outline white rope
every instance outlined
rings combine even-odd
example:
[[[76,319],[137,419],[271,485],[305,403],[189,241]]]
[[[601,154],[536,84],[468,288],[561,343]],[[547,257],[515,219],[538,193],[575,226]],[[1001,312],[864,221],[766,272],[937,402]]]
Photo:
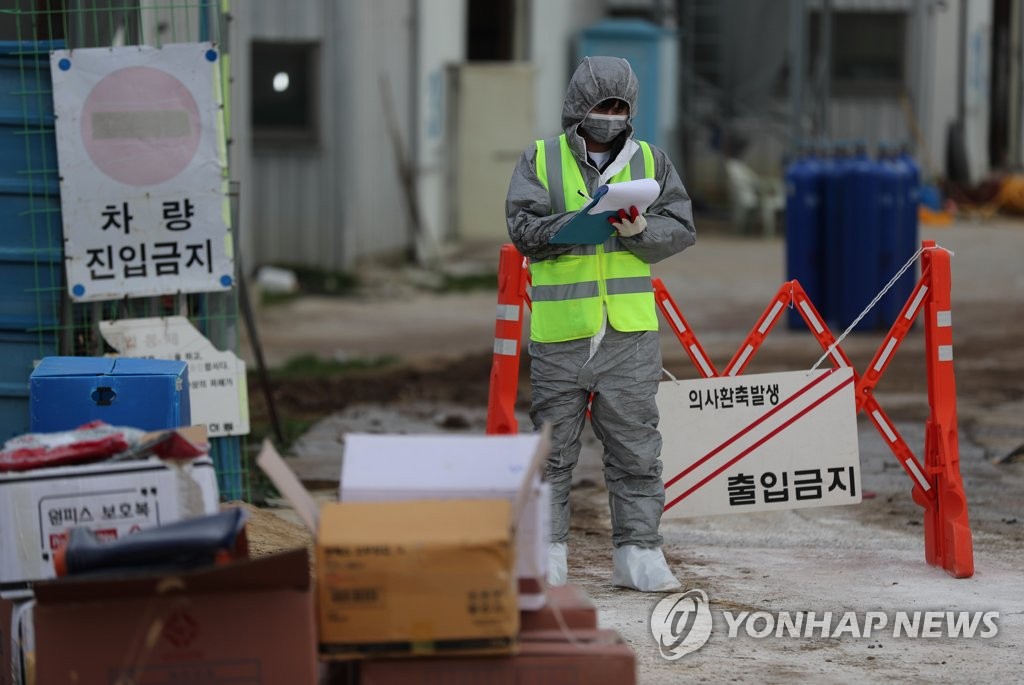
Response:
[[[941,249],[954,256],[954,252],[939,245],[933,247],[919,248],[915,253],[899,270],[874,298],[870,302],[839,337],[834,341],[812,367],[809,371],[814,371],[833,351],[847,336],[861,320],[893,286],[898,280],[917,260],[924,250]]]
[[[670,379],[678,385],[679,383],[678,379],[670,372],[666,369],[664,367],[661,369],[662,373],[669,377]]]

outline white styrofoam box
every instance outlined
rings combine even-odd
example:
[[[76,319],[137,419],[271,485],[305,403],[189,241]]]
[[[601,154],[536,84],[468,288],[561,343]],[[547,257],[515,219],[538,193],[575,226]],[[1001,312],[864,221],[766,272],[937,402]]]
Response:
[[[539,580],[540,590],[536,590],[537,584],[533,584],[533,590],[529,593],[533,597],[524,597],[524,588],[520,585],[520,608],[527,610],[538,610],[546,603],[546,597],[543,592],[548,572],[550,530],[551,492],[550,483],[541,482],[534,485],[534,495],[520,519],[517,533],[517,575],[520,579],[527,578]]]
[[[0,474],[0,590],[16,588],[31,582],[54,577],[52,554],[72,527],[83,526],[111,538],[122,537],[138,530],[219,511],[219,494],[214,467],[209,457],[202,457],[182,466],[168,465],[154,456],[146,460],[96,463]]]
[[[540,447],[540,434],[521,434],[505,436],[425,435],[387,435],[354,433],[345,435],[340,487],[341,501],[380,501],[425,498],[446,498],[466,497],[468,492],[475,497],[506,497],[518,490],[534,455]]]
[[[346,434],[338,499],[343,502],[470,498],[503,498],[514,501],[523,487],[532,462],[539,457],[543,464],[549,444],[543,434],[520,434],[507,436],[407,435]],[[550,487],[535,474],[525,494],[516,524],[516,572],[520,579],[546,580],[550,529]],[[520,605],[530,601],[521,594]]]

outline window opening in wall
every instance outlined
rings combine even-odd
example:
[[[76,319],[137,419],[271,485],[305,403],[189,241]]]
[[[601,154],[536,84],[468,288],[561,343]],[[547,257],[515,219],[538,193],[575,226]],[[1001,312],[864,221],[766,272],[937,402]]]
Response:
[[[508,61],[513,59],[515,22],[515,0],[468,0],[467,41],[467,61]]]
[[[314,43],[257,42],[252,43],[251,95],[252,99],[252,128],[255,146],[264,145],[306,143],[313,144],[318,140],[317,99],[318,87],[318,46]]]
[[[907,31],[907,16],[905,12],[847,12],[833,12],[832,28],[831,92],[833,96],[855,96],[900,95],[905,89]],[[814,68],[815,56],[819,54],[821,12],[811,12],[809,26],[810,50],[810,68]]]

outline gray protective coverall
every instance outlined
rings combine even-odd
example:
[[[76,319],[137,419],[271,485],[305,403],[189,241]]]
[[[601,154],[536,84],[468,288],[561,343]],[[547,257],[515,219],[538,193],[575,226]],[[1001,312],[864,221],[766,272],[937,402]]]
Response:
[[[554,343],[531,342],[532,421],[536,429],[546,422],[552,424],[552,451],[547,464],[547,476],[552,488],[552,542],[566,542],[569,529],[569,495],[573,470],[578,460],[589,395],[594,393],[591,411],[592,428],[603,445],[604,476],[608,487],[614,546],[631,545],[647,548],[661,546],[659,526],[665,500],[660,458],[661,445],[655,397],[662,369],[658,331],[620,332],[608,326],[605,336]],[[614,143],[610,163],[601,172],[588,159],[585,142],[576,129],[595,105],[611,97],[628,102],[631,121],[637,110],[638,82],[627,60],[611,57],[587,57],[580,63],[570,81],[562,108],[562,125],[591,197],[600,185],[626,165],[635,147],[632,124]],[[535,145],[521,155],[511,179],[506,206],[508,229],[513,245],[532,262],[556,257],[574,246],[548,243],[551,237],[575,212],[553,214],[548,190],[538,181]],[[651,145],[661,194],[645,214],[647,228],[637,236],[616,238],[631,252],[645,263],[654,263],[681,251],[696,241],[689,196],[665,152]]]

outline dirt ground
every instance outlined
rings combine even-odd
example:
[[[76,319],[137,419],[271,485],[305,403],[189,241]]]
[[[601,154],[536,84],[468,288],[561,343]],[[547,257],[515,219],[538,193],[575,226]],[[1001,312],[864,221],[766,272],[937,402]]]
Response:
[[[649,615],[661,597],[611,588],[610,526],[597,442],[588,430],[574,488],[569,577],[587,590],[599,608],[602,626],[616,628],[635,649],[640,683],[671,683],[687,677],[709,682],[852,682],[1019,681],[1024,667],[1024,551],[1024,463],[1011,454],[1024,443],[1024,362],[1019,345],[1024,336],[1024,223],[1000,220],[983,224],[961,222],[948,229],[923,229],[923,236],[953,251],[953,317],[961,466],[973,533],[976,574],[959,580],[925,564],[921,509],[909,498],[910,482],[869,421],[858,419],[863,489],[873,494],[859,505],[664,522],[665,553],[687,590],[700,589],[708,595],[714,625],[705,647],[674,662],[663,659],[649,629]],[[401,363],[379,370],[274,383],[273,392],[279,415],[313,424],[291,448],[296,470],[311,487],[336,488],[345,432],[423,433],[444,431],[477,434],[484,432],[495,299],[492,293],[427,294],[411,276],[374,270],[365,280],[388,285],[357,298],[308,298],[260,311],[260,332],[272,365],[303,353],[346,359],[394,355]],[[696,247],[657,270],[720,370],[783,280],[782,241],[720,234],[701,236]],[[999,611],[997,636],[986,638],[823,637],[730,637],[724,612],[883,611]],[[920,460],[928,408],[922,329],[918,324],[899,349],[875,394]],[[810,334],[779,326],[773,332],[747,372],[809,369],[822,353]],[[884,339],[880,332],[850,335],[842,346],[861,370]],[[697,377],[678,344],[667,332],[662,339],[666,368],[679,378]],[[528,359],[524,356],[519,407],[520,429],[527,431]],[[492,245],[462,257],[463,266],[486,268]],[[250,386],[253,419],[266,421],[266,406],[255,383]],[[288,528],[277,530],[269,548],[290,543]]]

